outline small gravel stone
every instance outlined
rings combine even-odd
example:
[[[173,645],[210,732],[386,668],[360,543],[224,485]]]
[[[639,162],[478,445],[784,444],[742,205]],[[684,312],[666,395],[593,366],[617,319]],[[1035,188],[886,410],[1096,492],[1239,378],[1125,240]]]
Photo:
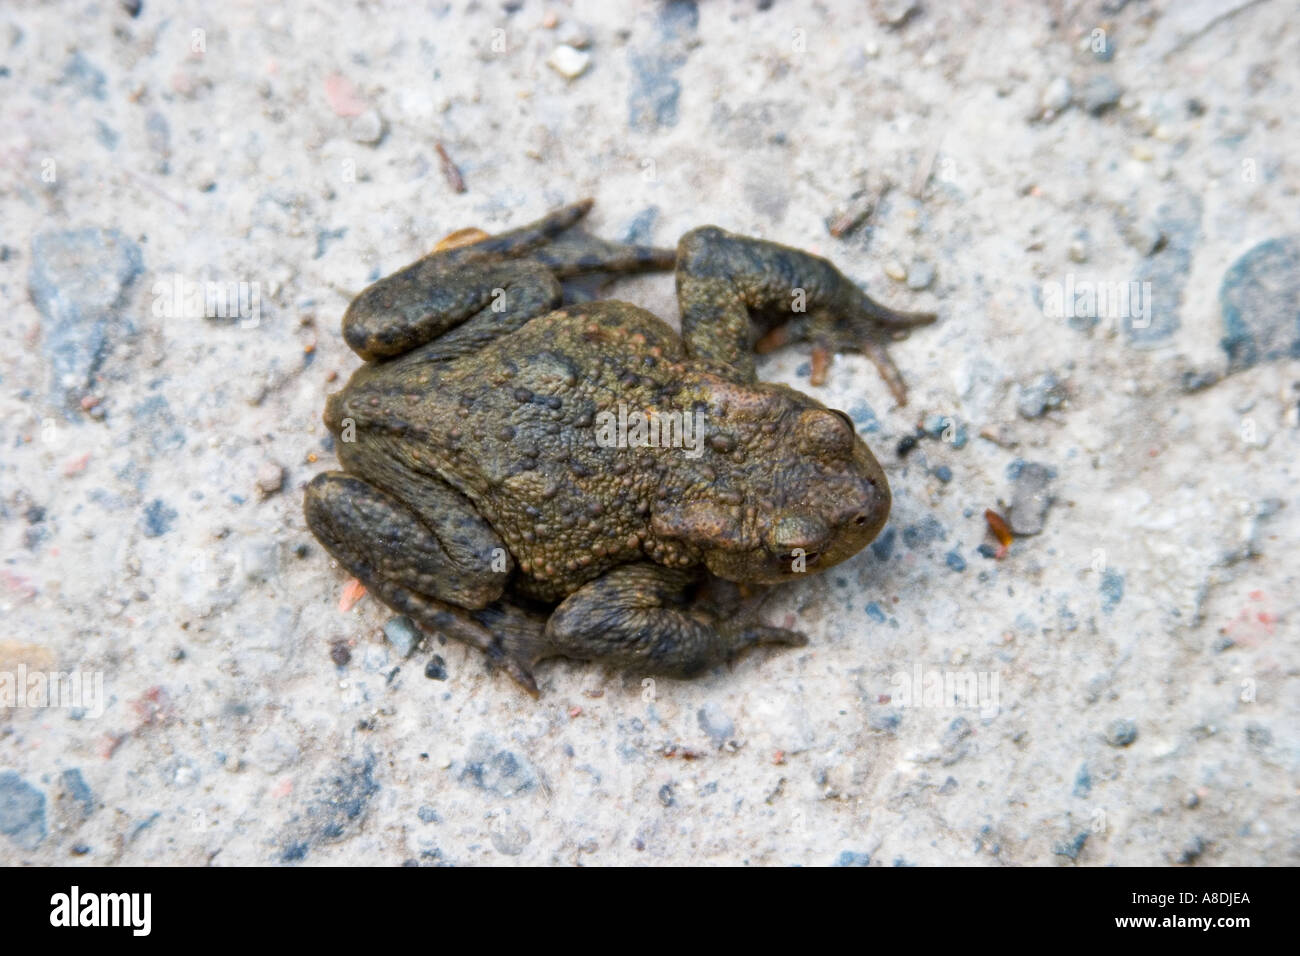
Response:
[[[439,655],[433,655],[427,663],[424,672],[425,677],[431,679],[441,681],[445,681],[448,677],[445,660]]]
[[[575,79],[584,73],[590,64],[590,54],[566,44],[561,44],[554,49],[547,60],[547,64],[559,74],[570,80]]]
[[[1078,97],[1078,101],[1085,111],[1094,116],[1098,116],[1117,105],[1123,94],[1123,89],[1108,76],[1100,75],[1091,78],[1084,86]]]
[[[1130,745],[1136,740],[1138,733],[1136,722],[1128,718],[1117,718],[1108,725],[1106,732],[1106,740],[1113,747],[1126,747]]]
[[[263,498],[267,498],[281,491],[284,483],[285,473],[284,467],[273,461],[266,461],[259,467],[256,477],[256,484],[259,495]]]
[[[907,278],[907,272],[901,264],[893,260],[889,260],[882,267],[883,272],[890,278],[896,281],[905,281]]]
[[[1190,864],[1196,862],[1203,854],[1206,848],[1204,840],[1199,836],[1192,836],[1184,846],[1177,861],[1182,864]]]
[[[383,139],[387,131],[387,124],[376,109],[370,108],[352,120],[350,131],[353,141],[366,145],[374,146],[379,144]]]
[[[914,260],[908,268],[906,276],[906,283],[909,288],[916,291],[924,290],[931,285],[935,277],[935,267],[930,263],[924,260]]]
[[[1062,76],[1054,79],[1044,91],[1040,102],[1045,111],[1054,114],[1060,113],[1069,106],[1072,98],[1072,88],[1069,79]]]
[[[401,658],[407,658],[419,641],[420,635],[409,618],[405,616],[396,616],[386,621],[383,627],[386,638]]]
[[[1043,530],[1047,514],[1053,501],[1050,491],[1050,486],[1055,477],[1055,470],[1041,463],[1027,462],[1016,468],[1008,517],[1013,532],[1019,536],[1037,535]]]
[[[1065,403],[1066,395],[1062,384],[1053,373],[1049,371],[1029,385],[1020,385],[1020,393],[1017,400],[1017,408],[1020,415],[1027,419],[1039,418],[1047,412],[1058,409]]]

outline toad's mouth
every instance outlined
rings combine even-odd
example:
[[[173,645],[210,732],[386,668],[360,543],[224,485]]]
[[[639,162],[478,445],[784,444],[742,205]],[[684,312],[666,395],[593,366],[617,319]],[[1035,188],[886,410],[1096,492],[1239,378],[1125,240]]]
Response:
[[[785,573],[790,574],[800,573],[810,568],[817,567],[823,555],[817,551],[809,551],[805,552],[800,549],[795,549],[778,555],[773,559],[778,567]]]

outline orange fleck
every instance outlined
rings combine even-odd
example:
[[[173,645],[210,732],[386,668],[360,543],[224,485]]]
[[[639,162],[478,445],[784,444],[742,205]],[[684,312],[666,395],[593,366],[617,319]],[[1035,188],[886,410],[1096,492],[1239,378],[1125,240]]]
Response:
[[[996,555],[996,559],[1001,559],[1006,553],[1013,540],[1013,535],[1007,523],[1003,517],[991,509],[986,509],[984,515],[989,528],[999,542],[1000,546]]]
[[[366,587],[358,578],[351,578],[344,585],[338,604],[340,612],[347,613],[366,595]]]
[[[490,234],[476,227],[470,227],[457,230],[442,238],[434,247],[435,252],[458,248],[474,244],[490,237]]]

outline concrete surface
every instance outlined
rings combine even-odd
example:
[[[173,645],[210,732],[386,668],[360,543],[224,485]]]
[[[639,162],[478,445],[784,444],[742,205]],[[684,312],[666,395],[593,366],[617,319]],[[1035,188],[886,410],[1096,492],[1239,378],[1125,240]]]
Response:
[[[1077,865],[1298,863],[1297,402],[1300,398],[1300,168],[1295,164],[1300,35],[1290,4],[1274,2],[678,2],[626,13],[609,3],[168,3],[9,4],[0,15],[0,284],[11,344],[0,360],[0,675],[79,675],[77,700],[13,694],[0,712],[0,862],[13,863]],[[590,194],[594,232],[666,244],[705,221],[824,253],[890,305],[939,309],[941,321],[894,348],[913,395],[901,410],[861,356],[839,356],[820,398],[851,413],[887,468],[897,501],[887,533],[852,562],[772,595],[764,614],[810,634],[806,650],[754,655],[689,684],[559,662],[542,666],[536,703],[460,645],[421,644],[372,597],[340,611],[345,578],[303,527],[301,486],[334,460],[320,417],[325,396],[358,364],[337,332],[349,296],[463,226],[501,229]],[[623,282],[616,294],[677,320],[670,276]],[[763,361],[761,375],[808,388],[808,352],[797,347]],[[226,308],[207,310],[186,294],[203,283],[235,284]],[[1003,555],[985,520],[989,508],[1021,532]]]

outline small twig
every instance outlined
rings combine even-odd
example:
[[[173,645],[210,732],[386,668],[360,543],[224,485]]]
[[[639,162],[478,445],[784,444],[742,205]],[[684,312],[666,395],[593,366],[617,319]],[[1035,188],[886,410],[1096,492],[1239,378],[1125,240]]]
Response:
[[[189,209],[183,202],[176,199],[169,195],[160,188],[151,182],[133,172],[132,170],[124,168],[124,172],[134,181],[139,185],[149,190],[172,204],[188,215]]]
[[[439,157],[442,171],[453,191],[457,193],[466,193],[466,186],[459,170],[445,149],[442,143],[438,142],[434,146]]]

